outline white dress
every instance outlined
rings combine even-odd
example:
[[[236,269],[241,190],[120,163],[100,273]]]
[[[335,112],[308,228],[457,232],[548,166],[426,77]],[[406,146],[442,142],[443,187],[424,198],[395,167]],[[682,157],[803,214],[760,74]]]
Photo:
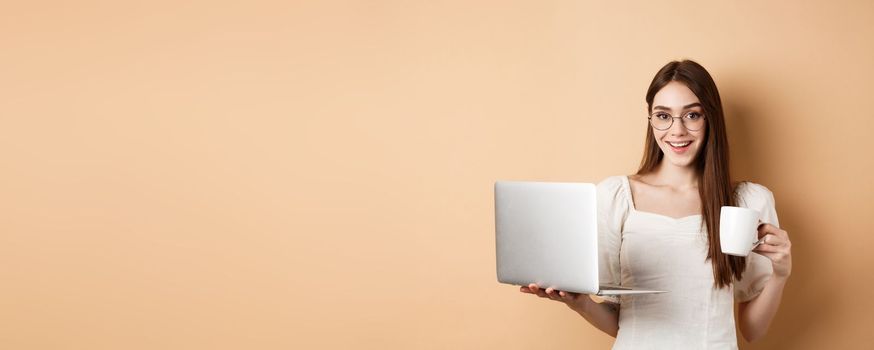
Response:
[[[645,289],[665,290],[669,293],[615,297],[609,299],[620,304],[619,329],[613,349],[737,349],[734,315],[734,303],[751,300],[761,292],[772,271],[770,259],[751,252],[742,280],[734,282],[731,288],[715,289],[711,262],[706,260],[708,244],[702,215],[694,215],[676,219],[663,215],[635,210],[628,177],[624,176],[613,176],[605,179],[597,185],[598,198],[600,279],[602,283]],[[738,186],[739,206],[755,209],[762,213],[761,221],[779,226],[773,195],[765,186],[745,181]]]

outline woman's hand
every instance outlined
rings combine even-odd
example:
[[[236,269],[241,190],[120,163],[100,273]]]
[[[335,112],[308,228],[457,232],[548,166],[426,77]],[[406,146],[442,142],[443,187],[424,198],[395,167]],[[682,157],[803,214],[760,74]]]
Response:
[[[532,283],[527,286],[523,286],[519,289],[522,293],[534,294],[540,297],[562,302],[575,311],[580,312],[586,312],[588,303],[594,303],[587,294],[576,293],[556,290],[552,288],[542,289],[536,284]]]
[[[753,251],[766,257],[772,261],[773,271],[774,277],[786,279],[791,273],[791,242],[786,231],[770,224],[762,224],[758,228],[758,235],[762,243],[753,249]]]
[[[524,293],[534,294],[540,297],[558,301],[563,303],[586,319],[590,323],[600,330],[611,336],[615,337],[618,333],[618,308],[617,304],[605,303],[600,304],[592,300],[590,296],[586,294],[563,291],[559,291],[552,288],[542,289],[534,283],[521,287],[520,291]]]

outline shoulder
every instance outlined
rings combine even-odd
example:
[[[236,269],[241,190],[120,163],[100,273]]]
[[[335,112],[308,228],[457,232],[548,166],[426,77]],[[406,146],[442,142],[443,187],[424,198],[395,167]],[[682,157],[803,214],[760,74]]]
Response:
[[[605,205],[612,206],[623,205],[628,202],[628,197],[626,183],[627,179],[625,175],[617,175],[608,177],[602,180],[596,185],[599,202],[600,205]]]
[[[618,187],[622,185],[622,181],[626,180],[624,179],[625,175],[615,175],[613,176],[609,176],[598,182],[598,187]]]
[[[749,181],[742,181],[737,184],[735,191],[739,206],[750,208],[757,208],[769,204],[773,205],[774,199],[773,192],[763,185]]]
[[[602,195],[609,194],[615,194],[621,191],[624,186],[625,179],[625,175],[616,175],[614,176],[610,176],[602,180],[596,185],[598,189],[598,194]]]

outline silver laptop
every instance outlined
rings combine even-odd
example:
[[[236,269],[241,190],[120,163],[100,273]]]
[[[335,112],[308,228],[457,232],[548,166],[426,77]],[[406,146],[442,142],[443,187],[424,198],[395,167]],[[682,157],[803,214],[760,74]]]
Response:
[[[497,181],[495,185],[495,211],[497,271],[498,282],[522,286],[534,283],[541,287],[588,294],[607,295],[661,293],[665,291],[640,290],[624,287],[599,285],[598,238],[596,185],[587,183]]]

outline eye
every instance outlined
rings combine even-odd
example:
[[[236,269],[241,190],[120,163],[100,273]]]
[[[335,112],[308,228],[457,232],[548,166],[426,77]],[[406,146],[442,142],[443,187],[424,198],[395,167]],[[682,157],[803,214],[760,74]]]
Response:
[[[686,118],[693,121],[697,120],[701,118],[701,114],[700,114],[696,112],[691,112],[686,115]]]
[[[668,114],[664,113],[657,113],[655,116],[655,118],[661,121],[665,121],[671,119],[671,118]]]

